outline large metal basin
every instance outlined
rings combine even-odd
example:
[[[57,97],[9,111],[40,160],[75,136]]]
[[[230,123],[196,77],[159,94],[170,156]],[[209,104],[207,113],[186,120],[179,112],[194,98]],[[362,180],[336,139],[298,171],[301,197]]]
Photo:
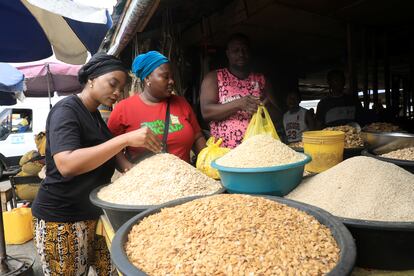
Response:
[[[374,153],[374,154],[378,155],[390,152],[396,150],[408,147],[414,147],[414,134],[398,132],[391,132],[387,133],[383,132],[378,133],[370,132],[361,132],[361,135],[364,141],[365,148],[370,152]]]

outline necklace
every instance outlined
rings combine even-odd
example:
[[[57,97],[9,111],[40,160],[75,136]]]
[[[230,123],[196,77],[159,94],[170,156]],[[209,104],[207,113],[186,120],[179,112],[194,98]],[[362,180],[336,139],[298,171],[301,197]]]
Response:
[[[86,110],[92,120],[96,126],[100,129],[101,129],[101,125],[98,117],[95,110],[95,112],[93,112],[89,111],[85,104],[85,102],[81,94],[76,95],[78,96]]]

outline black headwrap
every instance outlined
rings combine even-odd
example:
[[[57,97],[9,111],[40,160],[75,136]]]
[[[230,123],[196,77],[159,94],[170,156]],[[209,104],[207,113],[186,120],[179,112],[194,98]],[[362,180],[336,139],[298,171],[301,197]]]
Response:
[[[121,71],[128,72],[128,70],[120,60],[114,56],[103,53],[98,53],[91,57],[91,58],[86,64],[82,66],[78,73],[78,79],[81,84],[85,84],[89,79],[93,79],[100,76],[110,72],[117,71]]]

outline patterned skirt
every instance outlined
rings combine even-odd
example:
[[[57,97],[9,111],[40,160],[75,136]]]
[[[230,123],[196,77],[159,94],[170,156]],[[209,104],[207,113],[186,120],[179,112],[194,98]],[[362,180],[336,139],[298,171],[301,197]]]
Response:
[[[110,254],[107,248],[104,237],[95,234],[97,222],[96,220],[81,221],[72,223],[46,222],[40,219],[33,218],[34,228],[35,244],[41,260],[43,272],[46,276],[51,275],[61,275],[70,276],[87,275],[89,267],[92,266],[98,275],[111,275],[111,265]]]

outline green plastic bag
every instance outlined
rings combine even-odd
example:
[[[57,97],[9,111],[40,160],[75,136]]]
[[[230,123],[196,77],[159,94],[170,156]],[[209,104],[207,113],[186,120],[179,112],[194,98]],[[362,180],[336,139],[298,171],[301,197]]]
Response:
[[[196,168],[208,176],[215,179],[220,179],[219,172],[215,169],[211,167],[211,162],[216,159],[221,157],[231,150],[228,148],[220,147],[222,140],[220,137],[215,143],[215,137],[210,137],[207,142],[207,147],[200,151],[197,157]]]
[[[276,139],[280,140],[270,116],[267,110],[263,105],[259,105],[257,112],[253,115],[245,133],[243,140],[244,141],[253,136],[261,134],[266,134],[271,136]]]

